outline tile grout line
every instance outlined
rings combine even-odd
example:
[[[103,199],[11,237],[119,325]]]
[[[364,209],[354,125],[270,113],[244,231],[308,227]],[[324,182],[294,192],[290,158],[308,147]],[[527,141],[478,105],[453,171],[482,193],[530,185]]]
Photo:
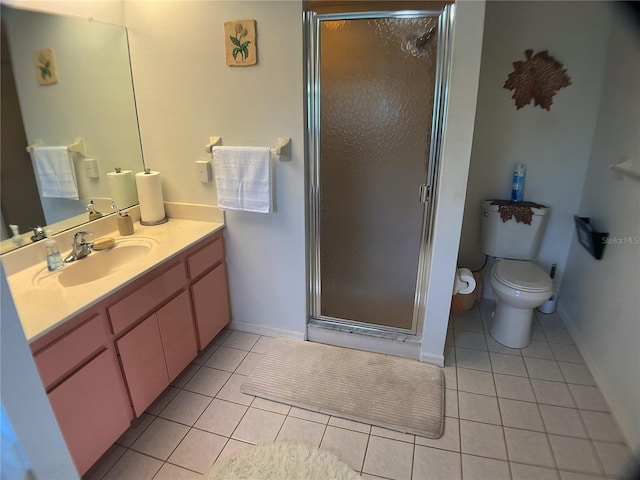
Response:
[[[510,464],[510,454],[507,441],[503,418],[500,406],[497,395],[497,388],[495,382],[493,363],[490,354],[489,356],[489,362],[491,369],[491,374],[494,388],[496,391],[496,401],[500,423],[500,427],[504,444],[505,451],[508,471],[511,478],[513,477]]]
[[[369,430],[369,435],[367,435],[367,439],[362,460],[362,464],[360,470],[361,474],[364,474],[364,467],[366,462],[367,454],[369,447],[371,436],[370,434],[371,430]],[[335,427],[338,428],[340,427]]]
[[[226,380],[222,386],[216,393],[213,397],[197,392],[192,392],[186,389],[182,388],[179,390],[184,391],[209,397],[211,399],[203,411],[198,417],[194,423],[194,424],[188,427],[190,428],[174,448],[170,454],[168,455],[167,459],[163,461],[163,465],[167,463],[174,465],[175,464],[173,464],[169,462],[169,458],[172,456],[192,430],[197,430],[216,435],[215,433],[206,431],[204,430],[198,429],[193,426],[198,420],[217,396],[224,387],[229,382],[232,377],[234,372],[229,372],[219,369],[212,368],[216,370],[222,371],[226,373],[231,373],[231,374],[227,380]],[[210,469],[220,456],[222,452],[228,443],[231,438],[232,437],[227,437],[227,439],[224,444],[224,445],[212,463],[208,468]],[[217,349],[213,352],[209,356],[205,361],[205,363],[209,361],[214,354],[224,345],[219,345]],[[160,412],[164,411],[173,400],[173,398]],[[179,422],[175,421],[173,422],[176,423],[180,425],[189,426]],[[184,468],[188,470],[192,470],[180,465],[175,465],[177,466],[181,468]],[[174,421],[172,420],[166,419],[163,417],[159,417],[159,415],[157,416],[160,418],[162,418],[168,421]],[[154,476],[155,479],[155,477],[162,467],[162,466],[161,466]],[[211,368],[204,364],[200,368],[204,367]],[[208,344],[206,348],[210,348]],[[226,338],[228,338],[232,335],[230,335]],[[229,347],[227,348],[231,348],[233,347]],[[243,349],[239,349],[237,350],[241,350]],[[198,371],[200,370],[199,368]],[[247,411],[248,413],[248,408]],[[240,421],[238,424],[239,425]]]
[[[459,377],[458,375],[459,369],[456,361],[456,398],[458,402],[458,431],[459,453],[459,460],[460,476],[462,480],[464,474],[463,469],[463,458],[462,435],[462,422],[460,417],[459,398],[458,400],[460,385]],[[481,321],[482,324],[482,318]],[[484,325],[483,328],[484,331]]]
[[[229,403],[233,403],[247,408],[228,437],[225,443],[220,452],[209,468],[212,468],[219,459],[222,454],[224,450],[232,439],[241,442],[250,444],[250,442],[245,442],[242,440],[234,439],[233,436],[237,429],[240,424],[245,417],[251,407],[251,403],[252,404],[256,397],[255,396],[249,405],[237,404],[239,403],[229,401]],[[217,398],[218,393],[223,389],[225,384],[231,379],[231,375],[222,387],[218,391],[212,400]],[[225,402],[229,400],[218,399]],[[229,338],[231,335],[230,333],[225,340]]]

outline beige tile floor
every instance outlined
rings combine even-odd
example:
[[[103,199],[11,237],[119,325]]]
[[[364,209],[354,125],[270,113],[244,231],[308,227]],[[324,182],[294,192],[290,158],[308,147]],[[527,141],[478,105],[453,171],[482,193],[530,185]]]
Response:
[[[509,349],[492,340],[487,328],[491,305],[485,302],[462,315],[453,315],[447,339],[445,375],[446,379],[446,407],[445,432],[442,438],[435,440],[393,432],[376,427],[299,409],[242,394],[238,389],[268,346],[270,338],[226,329],[127,431],[84,478],[93,479],[198,479],[217,460],[255,443],[283,440],[303,442],[333,452],[367,479],[434,480],[464,479],[469,480],[529,479],[582,480],[619,477],[631,456],[614,418],[558,315],[536,315],[530,345],[523,349]]]

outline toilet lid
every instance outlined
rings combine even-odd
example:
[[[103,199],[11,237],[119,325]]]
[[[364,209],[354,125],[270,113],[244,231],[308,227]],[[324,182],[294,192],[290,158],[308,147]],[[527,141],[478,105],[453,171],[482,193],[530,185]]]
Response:
[[[494,270],[496,279],[508,286],[520,290],[533,291],[543,291],[552,288],[552,281],[548,274],[536,265],[529,261],[505,260],[498,262]]]

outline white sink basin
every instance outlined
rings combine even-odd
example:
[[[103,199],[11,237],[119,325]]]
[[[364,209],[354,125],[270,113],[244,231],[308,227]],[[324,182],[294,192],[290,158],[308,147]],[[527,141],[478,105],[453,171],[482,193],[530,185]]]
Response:
[[[38,273],[34,279],[34,286],[42,286],[54,280],[64,287],[73,287],[87,284],[106,277],[114,273],[141,258],[149,254],[158,243],[156,239],[148,237],[117,238],[115,247],[107,250],[93,251],[85,258],[67,264],[60,270],[54,272],[42,271]]]

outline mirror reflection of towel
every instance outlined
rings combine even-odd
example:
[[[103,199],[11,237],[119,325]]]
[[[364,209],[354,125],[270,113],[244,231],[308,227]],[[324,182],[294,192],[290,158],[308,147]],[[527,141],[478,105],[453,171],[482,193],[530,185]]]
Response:
[[[39,185],[41,196],[46,197],[64,198],[77,200],[79,199],[75,173],[72,156],[66,146],[48,146],[46,147],[34,147],[32,156],[35,170]]]
[[[218,207],[224,210],[237,210],[264,213],[272,212],[272,185],[269,147],[221,147],[212,148],[215,176],[218,200]]]

